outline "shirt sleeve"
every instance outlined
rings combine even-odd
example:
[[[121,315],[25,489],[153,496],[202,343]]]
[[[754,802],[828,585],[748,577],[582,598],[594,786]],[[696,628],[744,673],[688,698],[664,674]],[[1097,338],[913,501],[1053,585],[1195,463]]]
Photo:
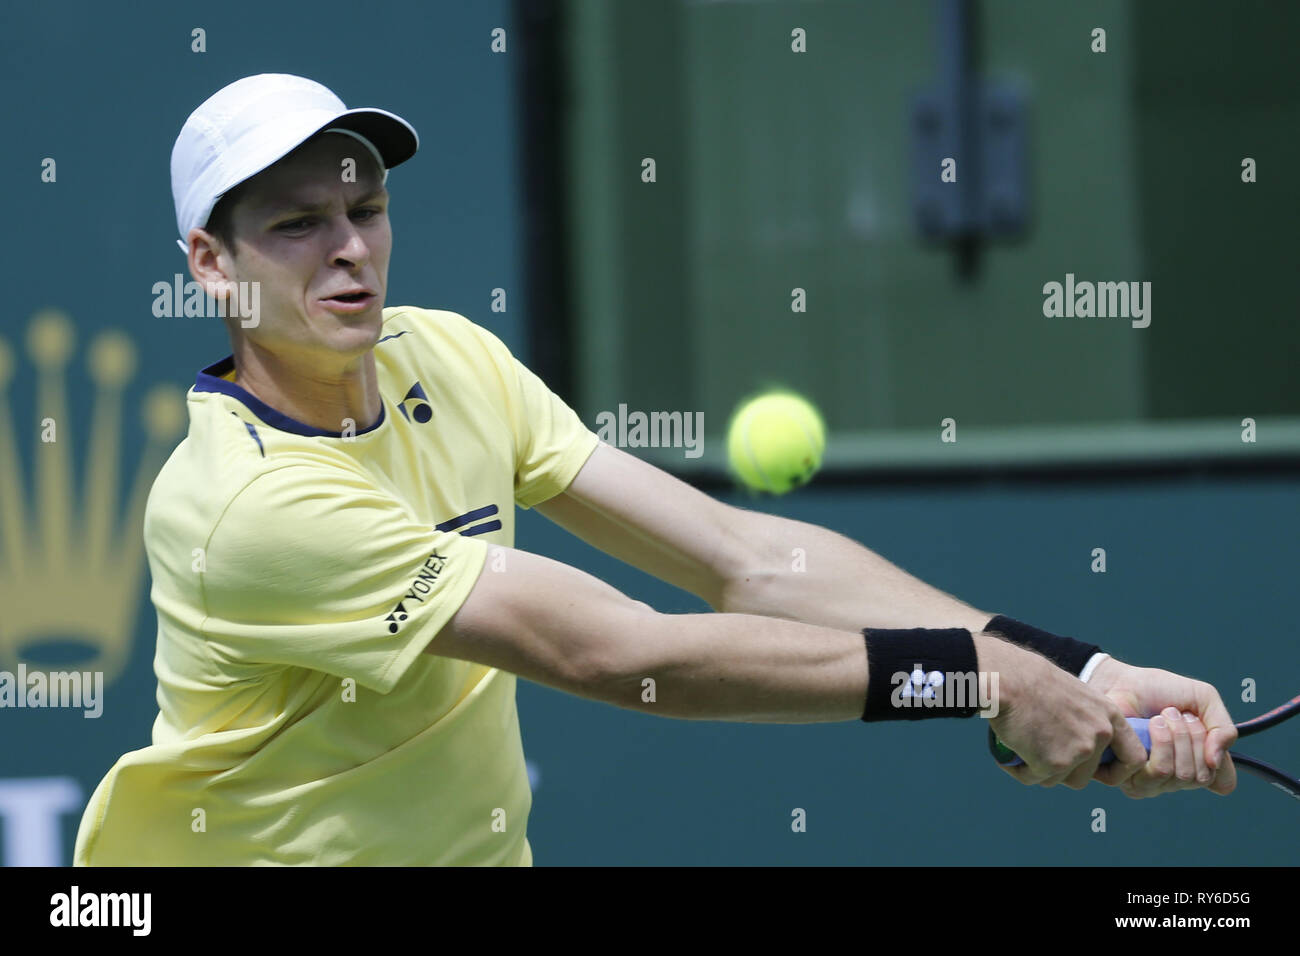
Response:
[[[206,616],[203,629],[209,650],[237,674],[241,665],[253,673],[268,666],[295,666],[329,673],[382,693],[390,692],[410,665],[464,603],[483,568],[488,543],[415,521],[395,498],[372,485],[362,474],[304,464],[289,464],[258,476],[235,497],[210,537],[201,578]]]
[[[515,437],[515,466],[514,487],[515,501],[521,507],[528,509],[564,492],[600,442],[599,437],[583,424],[577,413],[533,372],[517,359],[495,335],[479,326],[475,326],[497,369],[502,383],[507,414],[512,424]]]

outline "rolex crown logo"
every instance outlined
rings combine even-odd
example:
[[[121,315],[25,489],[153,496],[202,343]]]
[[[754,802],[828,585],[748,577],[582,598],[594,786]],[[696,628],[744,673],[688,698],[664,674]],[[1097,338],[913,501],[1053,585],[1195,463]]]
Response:
[[[150,485],[186,420],[184,396],[177,386],[157,385],[142,400],[139,420],[123,418],[123,394],[135,371],[135,347],[119,330],[100,333],[89,343],[84,370],[71,362],[77,342],[73,323],[59,311],[47,310],[33,316],[27,328],[27,352],[36,371],[34,403],[16,423],[10,393],[16,370],[13,347],[0,337],[0,670],[77,668],[103,671],[105,683],[113,681],[127,663],[140,607],[144,569],[143,515]],[[135,471],[124,499],[120,485],[133,463]],[[80,477],[74,473],[76,461],[83,463]],[[123,466],[126,453],[136,459]]]

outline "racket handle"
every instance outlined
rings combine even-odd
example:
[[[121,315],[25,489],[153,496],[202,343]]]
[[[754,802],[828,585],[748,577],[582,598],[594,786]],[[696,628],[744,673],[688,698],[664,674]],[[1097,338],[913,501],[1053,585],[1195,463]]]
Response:
[[[995,759],[999,764],[1007,766],[1016,766],[1023,765],[1024,761],[1017,755],[998,740],[990,727],[989,733],[991,749]],[[1137,735],[1143,746],[1149,754],[1151,747],[1148,718],[1128,717],[1126,719]],[[1104,752],[1100,762],[1102,766],[1113,762],[1116,757],[1109,746]]]

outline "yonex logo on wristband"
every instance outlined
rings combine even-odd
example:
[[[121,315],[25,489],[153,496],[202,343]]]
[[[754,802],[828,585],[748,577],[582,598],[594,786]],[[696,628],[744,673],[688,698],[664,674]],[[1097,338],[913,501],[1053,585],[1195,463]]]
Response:
[[[899,708],[933,708],[956,709],[978,707],[980,716],[990,720],[999,713],[998,696],[998,674],[994,672],[944,672],[937,670],[926,671],[918,662],[910,673],[901,671],[891,674],[891,706]]]
[[[894,674],[895,685],[901,677],[904,681],[901,691],[902,698],[916,697],[932,699],[937,698],[936,689],[942,686],[944,682],[944,675],[938,671],[931,671],[927,675],[918,664],[910,675]]]
[[[970,717],[984,710],[986,717],[995,714],[996,683],[989,694],[990,680],[979,672],[979,662],[971,632],[962,628],[917,628],[899,629],[863,628],[868,662],[868,689],[862,719],[868,722],[880,720],[908,720]]]

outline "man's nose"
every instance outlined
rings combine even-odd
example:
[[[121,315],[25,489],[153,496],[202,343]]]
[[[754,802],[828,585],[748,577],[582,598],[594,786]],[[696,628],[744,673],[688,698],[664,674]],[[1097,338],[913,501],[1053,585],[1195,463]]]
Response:
[[[369,257],[369,247],[357,226],[348,217],[343,217],[336,227],[333,245],[333,261],[338,262],[344,261],[356,264],[364,263]]]

